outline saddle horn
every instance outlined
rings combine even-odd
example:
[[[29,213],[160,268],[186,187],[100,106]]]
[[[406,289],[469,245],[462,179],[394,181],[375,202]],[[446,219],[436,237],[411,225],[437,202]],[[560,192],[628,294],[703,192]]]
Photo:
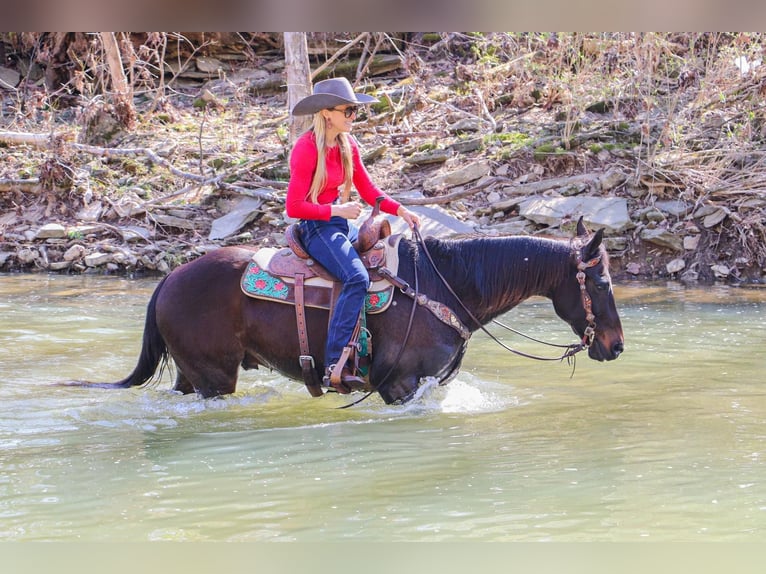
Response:
[[[390,223],[384,216],[380,216],[380,205],[385,198],[383,197],[378,197],[370,215],[360,227],[357,240],[354,244],[355,249],[359,254],[365,252],[372,248],[377,242],[380,239],[387,237],[391,234],[391,228]]]

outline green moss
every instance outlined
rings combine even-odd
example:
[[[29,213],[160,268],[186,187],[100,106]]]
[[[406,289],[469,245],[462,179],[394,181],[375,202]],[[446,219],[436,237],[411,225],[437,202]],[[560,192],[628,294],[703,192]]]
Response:
[[[529,135],[519,132],[505,132],[503,133],[490,134],[484,137],[484,143],[487,145],[498,142],[513,149],[519,149],[528,145],[531,143],[532,139]]]
[[[558,154],[565,153],[565,150],[561,147],[557,145],[551,144],[543,144],[534,149],[534,158],[537,162],[545,159],[549,156]]]

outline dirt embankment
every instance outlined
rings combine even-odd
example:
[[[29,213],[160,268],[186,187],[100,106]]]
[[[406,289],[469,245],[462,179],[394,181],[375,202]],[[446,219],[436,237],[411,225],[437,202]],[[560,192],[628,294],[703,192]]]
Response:
[[[757,59],[763,50],[760,35],[499,35],[442,34],[375,37],[338,57],[325,73],[362,73],[359,87],[382,100],[357,121],[355,131],[371,174],[380,187],[407,204],[437,206],[478,233],[570,234],[572,220],[583,214],[593,227],[606,227],[614,277],[761,284],[766,272],[766,211],[763,142],[766,137],[766,70]],[[23,66],[6,41],[0,143],[0,270],[112,273],[163,273],[220,245],[243,243],[282,244],[289,127],[283,83],[284,60],[277,37],[251,37],[249,46],[208,45],[186,52],[181,65],[134,91],[137,124],[126,130],[115,108],[84,75],[65,78],[66,89],[51,90],[49,66]],[[326,47],[323,59],[329,62],[340,44]]]

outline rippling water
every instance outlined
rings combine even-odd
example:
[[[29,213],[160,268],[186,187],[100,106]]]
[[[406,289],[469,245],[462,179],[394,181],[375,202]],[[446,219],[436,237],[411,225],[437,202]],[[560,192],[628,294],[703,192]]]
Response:
[[[50,381],[66,379],[118,380],[132,369],[139,351],[145,306],[157,280],[0,274],[0,540],[121,541],[172,540],[258,541],[543,540],[761,540],[766,526],[766,395],[763,388],[766,363],[766,292],[726,287],[687,289],[677,286],[617,286],[617,297],[626,336],[626,353],[614,363],[597,363],[581,357],[574,365],[534,362],[508,354],[480,333],[474,336],[460,376],[444,388],[425,384],[417,400],[397,408],[373,398],[352,409],[338,410],[349,398],[334,395],[312,400],[301,384],[267,372],[243,372],[236,395],[214,401],[173,394],[169,377],[155,388],[115,391],[50,386]],[[544,299],[527,302],[504,317],[505,323],[556,342],[571,342],[572,335]],[[529,352],[544,353],[544,349],[497,332],[511,344]]]

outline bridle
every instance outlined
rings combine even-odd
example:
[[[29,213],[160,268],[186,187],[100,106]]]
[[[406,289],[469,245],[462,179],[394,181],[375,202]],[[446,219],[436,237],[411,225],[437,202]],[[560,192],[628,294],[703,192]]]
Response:
[[[436,274],[450,293],[473,322],[496,343],[509,352],[531,359],[545,361],[557,361],[573,359],[578,352],[588,349],[594,340],[596,326],[595,317],[592,311],[592,301],[585,284],[586,275],[585,270],[598,264],[602,258],[600,254],[586,261],[582,260],[580,246],[575,246],[574,249],[578,272],[576,277],[580,287],[582,304],[585,311],[587,324],[580,342],[567,345],[563,345],[546,342],[529,336],[514,329],[496,320],[491,321],[496,325],[528,339],[548,346],[567,349],[560,356],[554,357],[544,357],[523,352],[508,346],[486,329],[461,300],[438,269],[419,231],[416,226],[413,233],[428,259]]]
[[[592,300],[587,290],[585,282],[586,278],[586,269],[593,267],[601,262],[601,254],[587,261],[583,261],[579,248],[576,253],[578,271],[576,277],[580,287],[582,304],[586,314],[586,319],[587,325],[584,331],[581,343],[584,348],[588,348],[592,344],[595,334],[596,325],[595,320],[595,316],[592,311]]]

